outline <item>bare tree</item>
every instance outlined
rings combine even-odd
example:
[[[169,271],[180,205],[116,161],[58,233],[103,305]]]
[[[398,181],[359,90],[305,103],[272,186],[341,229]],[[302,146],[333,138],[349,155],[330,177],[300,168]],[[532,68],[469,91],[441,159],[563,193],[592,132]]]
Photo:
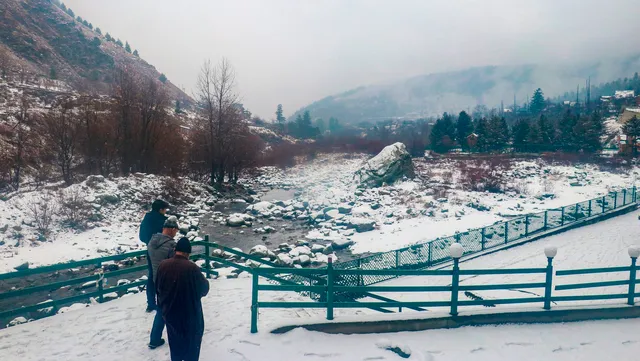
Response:
[[[11,129],[10,137],[8,142],[11,147],[10,155],[11,161],[11,183],[16,190],[20,188],[22,174],[25,167],[29,162],[35,145],[31,144],[33,133],[31,111],[31,103],[27,95],[23,94],[20,99],[17,109],[13,114],[14,123]]]
[[[3,79],[8,80],[11,72],[12,62],[11,57],[8,50],[5,48],[0,46],[0,77]]]
[[[137,79],[131,71],[125,68],[117,68],[115,75],[114,92],[116,112],[118,117],[118,132],[117,136],[120,159],[120,169],[122,174],[128,174],[133,170],[133,166],[135,162],[135,146],[134,142],[135,122],[135,108],[138,95],[138,90]]]
[[[139,144],[139,160],[137,170],[146,172],[150,169],[155,153],[155,149],[158,144],[160,137],[159,133],[165,131],[168,115],[166,110],[170,104],[165,89],[158,84],[154,79],[149,78],[144,82],[144,87],[139,93],[140,126],[138,134],[140,135]]]
[[[227,59],[222,59],[218,66],[213,66],[210,61],[206,61],[202,67],[197,86],[197,96],[204,124],[200,125],[200,129],[206,132],[206,141],[208,148],[208,154],[207,159],[210,164],[211,182],[220,185],[224,180],[234,138],[234,128],[241,124],[242,118],[239,114],[240,110],[237,106],[239,98],[235,90],[236,85],[235,72]]]
[[[45,117],[42,125],[45,142],[49,150],[53,152],[57,164],[67,185],[71,185],[73,181],[72,167],[76,161],[79,129],[79,124],[78,117],[75,113],[75,103],[69,98],[64,98],[57,103],[48,113]]]
[[[49,235],[51,231],[51,227],[53,220],[53,215],[57,213],[57,207],[53,196],[49,193],[45,192],[38,201],[31,202],[29,205],[29,211],[40,234],[45,237]]]

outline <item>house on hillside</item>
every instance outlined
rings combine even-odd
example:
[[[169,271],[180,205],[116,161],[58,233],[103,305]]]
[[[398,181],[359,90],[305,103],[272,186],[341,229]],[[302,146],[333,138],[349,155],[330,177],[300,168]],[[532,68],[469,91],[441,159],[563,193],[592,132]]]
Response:
[[[635,137],[624,135],[626,134],[619,134],[617,138],[619,146],[619,154],[632,155],[635,146],[636,155],[640,149],[640,139],[636,139]]]
[[[467,145],[470,149],[474,149],[476,147],[478,140],[478,135],[475,133],[473,133],[466,137]]]
[[[635,116],[639,118],[640,118],[640,107],[638,108],[626,108],[619,117],[618,120],[619,123],[624,124]]]
[[[635,93],[634,90],[616,90],[614,96],[617,99],[626,99],[633,98],[635,97]]]

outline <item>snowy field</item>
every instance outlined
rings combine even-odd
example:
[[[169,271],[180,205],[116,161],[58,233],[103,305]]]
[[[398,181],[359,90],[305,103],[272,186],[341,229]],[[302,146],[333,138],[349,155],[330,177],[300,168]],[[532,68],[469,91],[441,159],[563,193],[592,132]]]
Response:
[[[317,210],[348,205],[351,210],[350,216],[372,220],[377,225],[373,231],[350,234],[333,221],[321,223],[308,237],[314,239],[346,238],[355,242],[351,249],[353,253],[382,252],[484,226],[519,215],[572,204],[606,194],[611,191],[633,186],[640,171],[636,167],[620,172],[604,171],[595,166],[578,164],[574,166],[548,164],[541,160],[513,161],[509,169],[495,171],[503,172],[505,193],[494,193],[471,191],[463,185],[465,181],[459,167],[467,161],[414,159],[417,178],[374,189],[359,189],[353,175],[368,158],[363,155],[321,154],[313,161],[285,170],[264,167],[262,176],[245,181],[258,187],[292,188],[301,191],[298,200],[310,203],[312,209]],[[493,166],[487,162],[484,167]]]
[[[518,215],[566,205],[603,195],[610,191],[632,186],[640,170],[636,167],[614,172],[604,171],[593,165],[552,165],[539,161],[514,161],[505,169],[493,169],[504,175],[503,193],[470,191],[461,169],[468,161],[413,159],[417,175],[413,180],[404,179],[394,184],[372,189],[359,189],[353,175],[367,159],[367,155],[321,154],[316,159],[285,170],[270,167],[262,168],[259,175],[241,181],[257,191],[256,200],[274,190],[290,189],[296,195],[282,207],[274,206],[284,219],[288,209],[304,203],[305,209],[292,212],[300,219],[308,220],[320,215],[306,236],[308,240],[323,246],[334,241],[351,245],[352,253],[382,252],[484,226]],[[128,177],[86,181],[68,188],[53,187],[11,195],[5,200],[0,200],[0,273],[9,272],[28,261],[32,267],[74,260],[104,256],[140,249],[143,245],[137,239],[138,225],[150,201],[173,191],[183,198],[185,219],[180,223],[187,227],[210,215],[215,204],[221,200],[203,185],[187,181],[172,187],[165,178],[139,174]],[[84,231],[61,226],[61,211],[54,212],[52,232],[43,240],[33,220],[32,208],[50,192],[56,204],[61,192],[72,193],[77,192],[90,217]],[[350,222],[361,222],[371,226],[361,232],[346,226]],[[258,221],[266,227],[273,217],[264,217]],[[223,223],[228,215],[218,215],[213,217]],[[228,230],[240,234],[246,230],[239,227]],[[257,244],[248,244],[246,251]],[[347,214],[337,213],[342,208]]]
[[[238,280],[211,280],[211,293],[203,299],[206,325],[201,360],[275,361],[324,360],[400,360],[399,356],[379,346],[390,345],[411,351],[411,360],[568,360],[592,361],[609,360],[636,360],[640,349],[640,323],[634,320],[601,321],[561,324],[491,326],[377,335],[334,335],[298,330],[282,335],[272,335],[267,331],[284,324],[324,320],[325,312],[321,309],[261,309],[259,319],[259,334],[249,334],[250,312],[250,277],[244,273]],[[169,360],[167,346],[150,352],[146,347],[153,316],[144,312],[145,298],[141,293],[103,304],[98,304],[0,331],[0,352],[8,361],[63,360],[114,360],[114,355],[123,360]],[[638,212],[620,217],[462,263],[461,268],[498,268],[543,267],[546,261],[542,253],[545,246],[554,245],[559,248],[555,262],[557,269],[629,265],[628,246],[639,243]],[[336,309],[336,321],[358,318],[391,317],[365,310],[344,310]],[[305,299],[292,292],[283,293],[261,292],[261,300],[295,301]],[[462,278],[462,284],[497,283],[515,281],[505,276]],[[409,277],[387,282],[387,284],[419,284],[424,278]],[[480,292],[481,297],[491,298],[498,295]],[[593,275],[591,280],[608,279],[603,275]],[[499,297],[515,297],[508,291]],[[397,316],[408,317],[413,314],[407,312]],[[403,300],[416,295],[402,295]],[[531,305],[537,310],[542,305]]]

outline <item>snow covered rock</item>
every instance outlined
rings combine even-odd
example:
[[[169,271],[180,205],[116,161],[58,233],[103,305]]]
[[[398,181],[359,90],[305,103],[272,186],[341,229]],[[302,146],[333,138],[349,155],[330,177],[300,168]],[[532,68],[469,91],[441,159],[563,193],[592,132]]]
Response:
[[[8,327],[17,326],[15,325],[23,324],[28,322],[26,318],[22,317],[18,317],[9,322],[10,323],[6,326]]]
[[[76,310],[83,309],[90,306],[88,305],[90,304],[80,303],[75,303],[68,307],[63,307],[59,309],[58,314],[61,314]]]
[[[385,183],[389,184],[404,176],[411,177],[415,176],[411,156],[403,143],[399,142],[386,147],[377,155],[368,161],[362,168],[357,171],[355,175],[359,183],[371,187],[377,187]]]
[[[103,298],[108,301],[109,300],[117,299],[119,297],[117,293],[115,292],[110,292],[112,293],[107,293],[103,295]]]
[[[314,244],[311,249],[312,252],[315,253],[320,253],[326,248],[323,246],[318,244]]]
[[[266,246],[260,245],[255,245],[249,252],[249,254],[258,256],[259,257],[266,257],[269,255],[269,251]]]
[[[344,217],[344,215],[340,213],[341,212],[337,209],[333,209],[326,212],[325,213],[325,218],[330,220],[335,219],[340,219]]]
[[[291,267],[293,266],[293,262],[292,258],[288,255],[284,253],[280,253],[279,255],[278,253],[275,263],[280,266],[285,267]]]
[[[368,219],[364,218],[354,217],[348,221],[348,227],[353,228],[355,228],[357,232],[361,233],[370,231],[374,229],[375,221],[373,220]]]
[[[345,204],[344,205],[340,205],[338,208],[339,213],[342,214],[350,214],[353,208],[351,205]]]
[[[29,262],[25,262],[21,264],[13,268],[17,271],[21,271],[29,269]]]
[[[301,266],[306,267],[304,266],[309,266],[311,263],[311,259],[308,255],[304,254],[299,256],[299,262]]]
[[[245,214],[236,213],[232,214],[227,218],[226,223],[228,226],[235,227],[239,227],[243,225],[245,225]]]
[[[268,217],[272,215],[272,211],[277,207],[273,204],[269,202],[265,201],[261,201],[261,202],[256,203],[246,208],[246,212],[248,212],[254,215],[259,215],[263,217]]]
[[[335,250],[345,249],[354,244],[354,241],[345,239],[339,239],[332,241],[331,245],[332,249],[332,251]]]

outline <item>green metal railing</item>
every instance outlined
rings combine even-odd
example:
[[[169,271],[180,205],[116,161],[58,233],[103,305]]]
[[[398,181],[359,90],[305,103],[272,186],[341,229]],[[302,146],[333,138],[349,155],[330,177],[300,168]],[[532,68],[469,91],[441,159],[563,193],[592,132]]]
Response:
[[[628,274],[627,278],[611,281],[556,285],[555,291],[602,288],[621,286],[628,287],[625,292],[601,294],[557,295],[552,294],[553,276],[553,260],[556,250],[549,254],[547,249],[547,267],[535,268],[495,269],[460,269],[458,257],[454,259],[453,266],[451,270],[414,270],[398,269],[376,270],[349,270],[335,269],[331,263],[324,269],[298,269],[262,268],[254,270],[252,284],[251,323],[251,333],[258,332],[258,316],[260,308],[319,308],[326,309],[326,320],[334,320],[334,310],[339,308],[390,307],[448,307],[450,316],[458,316],[458,307],[475,306],[493,307],[497,305],[516,304],[540,304],[544,310],[551,310],[551,305],[559,302],[626,299],[628,305],[633,305],[636,297],[640,297],[640,293],[636,293],[636,273],[638,269],[636,263],[640,250],[632,247],[629,251],[631,258],[631,266],[556,271],[556,277],[572,275],[586,275],[598,273],[623,273]],[[451,283],[447,285],[419,285],[345,286],[337,283],[336,279],[344,275],[388,277],[418,276],[423,277],[451,277]],[[449,299],[437,300],[376,302],[372,301],[361,302],[341,301],[336,297],[342,293],[362,293],[365,292],[403,293],[412,292],[423,294],[430,293],[445,293]],[[516,283],[477,284],[467,285],[460,281],[460,276],[471,276],[496,275],[532,275],[544,275],[543,281],[533,282],[529,279]],[[310,276],[323,277],[328,280],[325,286],[260,284],[260,277],[271,277],[284,274],[291,274],[305,277]],[[259,292],[311,292],[324,294],[323,301],[316,302],[259,301]],[[459,292],[480,291],[511,290],[521,290],[542,289],[541,295],[526,290],[531,296],[513,298],[481,299],[459,300]],[[428,281],[423,284],[434,284]]]
[[[352,260],[335,264],[333,268],[342,270],[355,269],[363,270],[402,269],[422,269],[452,261],[447,250],[449,245],[457,242],[464,246],[466,255],[473,254],[496,248],[534,236],[573,225],[588,219],[597,219],[625,207],[637,204],[636,187],[625,189],[600,197],[558,208],[521,216],[504,222],[500,222],[489,226],[458,233],[452,236],[444,237],[395,250],[376,254]],[[343,275],[338,282],[345,286],[369,285],[393,278],[398,275],[361,275]]]

